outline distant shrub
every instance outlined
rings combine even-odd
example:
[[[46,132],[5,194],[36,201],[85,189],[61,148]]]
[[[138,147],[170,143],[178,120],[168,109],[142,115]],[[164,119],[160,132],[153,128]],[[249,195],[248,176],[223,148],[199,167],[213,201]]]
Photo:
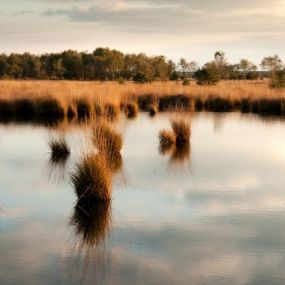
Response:
[[[133,77],[133,81],[137,83],[145,83],[149,81],[145,73],[141,72],[139,72]]]
[[[183,87],[184,86],[190,85],[191,81],[187,78],[186,77],[183,81],[182,85],[183,83]]]
[[[217,71],[214,67],[210,66],[206,66],[202,68],[195,72],[194,76],[197,81],[197,84],[202,85],[212,85],[216,84],[219,80],[219,75]]]
[[[117,81],[119,84],[123,84],[127,81],[123,78],[121,77],[120,78],[119,77]]]
[[[271,87],[277,88],[281,88],[285,87],[285,71],[277,71],[274,77],[273,79],[272,77]]]

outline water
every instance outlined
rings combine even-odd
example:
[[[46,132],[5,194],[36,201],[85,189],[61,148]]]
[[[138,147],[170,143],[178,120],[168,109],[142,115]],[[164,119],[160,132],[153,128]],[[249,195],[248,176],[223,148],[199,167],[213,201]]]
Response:
[[[284,189],[285,165],[285,123],[277,120],[264,121],[253,116],[243,116],[238,114],[218,115],[202,113],[186,119],[192,122],[191,148],[182,161],[168,154],[160,155],[157,136],[160,129],[169,127],[168,117],[164,115],[152,119],[142,114],[136,120],[118,123],[118,127],[124,131],[125,141],[122,153],[124,162],[123,169],[115,176],[112,203],[99,209],[101,214],[93,222],[84,219],[76,207],[76,197],[68,175],[74,169],[74,162],[80,157],[86,130],[72,128],[65,133],[73,153],[64,168],[52,168],[49,163],[49,153],[48,142],[51,132],[44,127],[23,125],[0,125],[0,284],[125,284],[226,284],[285,284],[285,193]],[[83,235],[89,233],[91,223],[96,228],[85,240]]]

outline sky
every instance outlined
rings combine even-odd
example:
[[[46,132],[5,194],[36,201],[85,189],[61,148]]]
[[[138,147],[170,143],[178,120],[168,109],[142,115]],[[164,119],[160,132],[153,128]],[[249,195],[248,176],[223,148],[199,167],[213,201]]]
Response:
[[[195,60],[201,64],[212,59],[213,55],[218,49],[225,52],[229,61],[236,63],[242,58],[248,58],[258,65],[264,56],[278,54],[285,62],[285,0],[170,0],[22,0],[0,0],[0,52],[23,52],[27,51],[39,54],[47,52],[54,52],[69,49],[75,49],[79,51],[92,51],[97,47],[108,47],[118,49],[127,53],[133,53],[144,52],[149,55],[163,55],[176,61],[181,57],[191,60]]]

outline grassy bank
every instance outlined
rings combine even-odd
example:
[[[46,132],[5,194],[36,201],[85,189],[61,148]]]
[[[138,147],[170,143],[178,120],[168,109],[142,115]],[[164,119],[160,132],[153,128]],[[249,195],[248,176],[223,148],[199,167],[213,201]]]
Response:
[[[184,111],[201,111],[228,112],[233,111],[250,112],[265,115],[285,115],[285,89],[271,89],[267,81],[223,81],[214,86],[200,86],[193,83],[188,86],[184,86],[180,83],[172,82],[157,82],[150,84],[136,84],[129,82],[122,84],[115,82],[38,81],[6,81],[0,81],[0,120],[32,121],[72,119],[85,120],[93,117],[104,116],[111,119],[117,116],[119,108],[123,109],[128,116],[132,117],[136,115],[136,106],[138,105],[140,110],[152,113],[175,110]]]

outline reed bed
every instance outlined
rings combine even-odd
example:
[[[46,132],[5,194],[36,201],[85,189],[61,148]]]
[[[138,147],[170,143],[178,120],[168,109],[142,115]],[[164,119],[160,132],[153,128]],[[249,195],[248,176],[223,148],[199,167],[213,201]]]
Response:
[[[153,115],[158,111],[199,111],[228,112],[233,111],[250,112],[265,115],[285,115],[285,89],[271,88],[268,81],[222,81],[214,86],[201,86],[194,83],[184,86],[179,82],[158,82],[143,84],[137,84],[130,82],[123,84],[115,82],[94,82],[72,81],[24,81],[2,80],[0,84],[0,119],[31,120],[35,118],[56,118],[60,121],[63,117],[83,119],[104,116],[110,120],[116,119],[120,112],[120,105],[128,106],[126,112],[132,116],[136,115],[137,105],[141,111],[145,111]]]

